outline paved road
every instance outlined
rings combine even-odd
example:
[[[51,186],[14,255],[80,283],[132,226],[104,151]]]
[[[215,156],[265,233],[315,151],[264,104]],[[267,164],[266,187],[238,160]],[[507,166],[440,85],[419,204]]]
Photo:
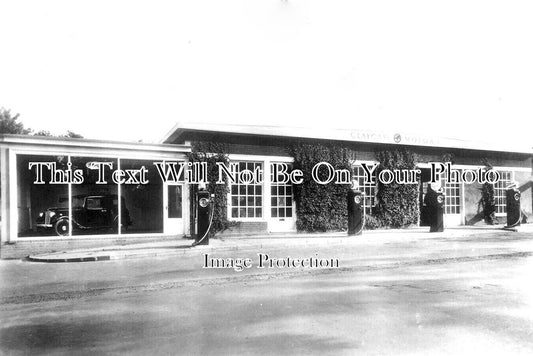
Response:
[[[7,354],[158,354],[400,354],[533,354],[533,237],[525,234],[500,232],[468,237],[451,237],[444,234],[398,238],[392,235],[374,240],[362,239],[348,246],[274,247],[260,251],[274,257],[302,257],[315,256],[339,259],[339,269],[258,269],[254,267],[240,272],[229,269],[202,269],[203,257],[200,253],[182,257],[65,264],[47,264],[0,260],[0,350]],[[226,251],[211,257],[251,257],[257,265],[256,251]]]

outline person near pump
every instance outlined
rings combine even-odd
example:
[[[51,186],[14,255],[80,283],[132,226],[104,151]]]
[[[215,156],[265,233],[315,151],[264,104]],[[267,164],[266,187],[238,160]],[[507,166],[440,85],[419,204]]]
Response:
[[[518,185],[516,181],[510,184],[510,185],[506,187],[506,199],[507,221],[507,227],[513,227],[521,225],[521,212],[520,203],[521,193],[519,189],[518,190]]]
[[[424,202],[428,209],[430,224],[430,232],[444,232],[444,225],[443,221],[445,198],[444,190],[439,182],[428,184],[427,192],[424,199]]]
[[[347,197],[348,219],[348,236],[361,235],[362,233],[364,222],[364,210],[363,203],[364,193],[359,190],[359,184],[357,179],[353,177],[351,184],[350,190],[348,192]]]

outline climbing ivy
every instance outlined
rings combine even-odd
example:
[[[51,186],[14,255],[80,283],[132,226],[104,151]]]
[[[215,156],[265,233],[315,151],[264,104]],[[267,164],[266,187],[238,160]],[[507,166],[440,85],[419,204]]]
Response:
[[[222,231],[228,228],[231,224],[227,217],[227,195],[229,191],[229,186],[226,177],[222,177],[227,184],[214,184],[218,179],[218,169],[217,162],[221,162],[228,166],[229,159],[227,154],[228,150],[225,144],[207,142],[193,142],[191,145],[191,153],[187,154],[190,162],[207,162],[207,179],[211,183],[207,185],[207,189],[210,193],[215,195],[214,202],[213,220],[210,232],[211,236],[218,232]],[[191,212],[191,227],[193,226],[197,208],[196,195],[199,186],[191,184],[190,189],[191,202],[190,206]],[[194,231],[192,227],[191,230]]]
[[[296,143],[288,148],[294,160],[293,168],[302,170],[304,179],[302,184],[294,185],[294,196],[297,208],[297,231],[320,232],[345,230],[347,226],[347,205],[346,200],[349,184],[337,184],[333,182],[323,185],[316,182],[312,179],[312,169],[317,163],[328,162],[336,169],[350,169],[350,151],[346,148],[339,145],[329,144],[318,144]],[[322,180],[326,179],[326,169],[319,171],[318,177]]]
[[[415,184],[398,184],[395,180],[389,184],[384,184],[378,181],[378,191],[376,197],[377,202],[375,212],[377,218],[382,226],[386,226],[394,228],[401,228],[410,226],[418,223],[419,215],[419,202],[418,198],[419,190],[419,183]],[[406,169],[408,170],[415,169],[417,160],[416,156],[413,152],[403,149],[388,151],[380,151],[376,153],[376,157],[380,164],[378,169],[378,173],[387,168],[392,171]]]
[[[480,199],[483,210],[483,215],[484,221],[488,224],[492,225],[498,222],[495,215],[496,209],[496,205],[494,193],[494,185],[490,183],[484,183],[481,188],[481,199]],[[492,169],[492,165],[488,161],[487,159],[484,159],[485,167],[486,171]]]

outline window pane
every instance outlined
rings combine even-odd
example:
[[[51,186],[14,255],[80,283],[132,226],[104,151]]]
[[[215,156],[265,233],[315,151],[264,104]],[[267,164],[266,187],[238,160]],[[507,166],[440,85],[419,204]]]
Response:
[[[113,182],[111,178],[112,172],[118,168],[118,160],[110,157],[97,157],[71,156],[72,170],[80,170],[83,172],[84,180],[82,184],[78,184],[72,185],[72,205],[77,204],[79,207],[72,211],[72,217],[75,223],[72,230],[72,235],[115,234],[119,234],[118,217],[119,213],[118,206],[118,185]]]
[[[45,167],[42,168],[44,184],[34,184],[37,177],[37,169],[36,165],[29,169],[29,163],[54,163],[57,170],[64,170],[68,169],[68,156],[25,155],[19,154],[16,156],[17,178],[17,196],[18,198],[17,205],[11,209],[18,209],[18,236],[22,238],[26,237],[44,235],[62,235],[68,235],[69,230],[68,211],[69,203],[68,188],[68,184],[50,184],[51,176],[49,169]],[[58,173],[56,178],[60,178],[61,173]],[[65,221],[57,223],[60,220]],[[2,196],[1,199],[6,198]]]
[[[260,210],[262,203],[261,194],[262,196],[262,188],[261,184],[247,184],[233,183],[231,189],[231,208],[239,206],[239,218],[254,218]],[[246,169],[253,171],[255,167],[261,167],[262,163],[252,162],[238,162],[239,173]]]
[[[121,184],[122,208],[122,234],[159,233],[163,233],[163,222],[165,214],[175,216],[183,217],[183,210],[182,201],[179,194],[183,194],[182,188],[172,188],[174,191],[164,191],[163,183],[156,169],[150,169],[153,165],[153,160],[121,159],[120,164],[121,169],[138,170],[144,166],[147,170],[147,184]],[[170,194],[169,199],[169,209],[165,210],[163,203],[163,194]]]

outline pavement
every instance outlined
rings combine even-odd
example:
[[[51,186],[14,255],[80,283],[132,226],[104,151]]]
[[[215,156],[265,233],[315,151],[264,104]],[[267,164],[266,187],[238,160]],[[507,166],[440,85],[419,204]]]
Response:
[[[260,249],[264,247],[284,246],[344,245],[378,239],[401,239],[426,236],[430,237],[437,237],[445,233],[429,233],[427,227],[415,227],[417,228],[378,230],[364,231],[362,235],[349,237],[343,232],[313,234],[307,233],[293,233],[211,238],[208,245],[193,246],[193,240],[180,238],[172,241],[156,242],[119,246],[114,246],[64,251],[50,253],[31,255],[26,258],[28,261],[56,263],[65,262],[86,262],[168,256],[193,255],[222,251],[231,251]],[[502,225],[492,226],[464,226],[445,229],[446,236],[453,237],[466,237],[486,233],[492,233],[503,230],[529,233],[533,234],[533,224],[525,224],[511,229],[504,229]]]

